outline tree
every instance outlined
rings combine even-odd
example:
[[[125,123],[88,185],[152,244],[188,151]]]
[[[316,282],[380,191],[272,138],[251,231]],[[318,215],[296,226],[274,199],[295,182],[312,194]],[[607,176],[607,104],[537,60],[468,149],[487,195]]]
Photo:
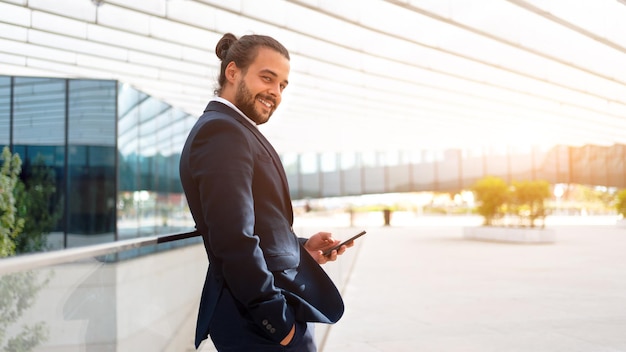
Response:
[[[520,218],[520,222],[523,226],[526,219],[530,228],[535,227],[535,221],[538,219],[544,219],[546,215],[546,211],[544,203],[551,195],[550,190],[550,184],[546,181],[542,180],[532,181],[525,180],[527,181],[513,181],[512,184],[511,211]]]
[[[37,272],[27,271],[3,275],[0,276],[0,318],[0,349],[4,352],[29,352],[42,343],[47,337],[48,332],[46,323],[42,322],[21,326],[22,329],[11,336],[7,335],[8,330],[17,330],[13,325],[17,323],[22,315],[34,302],[38,293],[49,282],[49,277],[39,280]],[[2,167],[0,171],[0,258],[16,254],[16,242],[25,226],[24,218],[20,217],[19,206],[26,204],[15,197],[24,186],[19,179],[21,171],[21,160],[18,154],[12,155],[8,147],[4,147],[2,153]],[[24,208],[20,213],[25,213]]]
[[[8,147],[4,147],[2,153],[2,166],[0,170],[0,258],[10,256],[15,254],[15,239],[21,232],[24,226],[24,219],[19,217],[16,204],[16,199],[14,190],[20,181],[18,176],[21,172],[21,160],[17,154],[12,155]]]
[[[22,234],[15,239],[16,253],[24,253],[40,251],[46,248],[46,235],[55,228],[54,227],[62,215],[62,200],[55,200],[56,188],[55,173],[50,167],[46,166],[42,157],[38,156],[35,160],[30,168],[30,173],[24,177],[25,181],[18,184],[15,190],[17,203],[17,212],[20,217],[27,220],[24,224]]]
[[[616,195],[616,200],[615,207],[617,211],[622,217],[626,219],[626,189],[624,189],[619,191]]]
[[[509,199],[509,187],[503,179],[497,177],[489,176],[480,180],[479,180],[473,185],[472,190],[475,194],[475,198],[478,204],[477,211],[484,219],[484,225],[489,226],[493,225],[494,220],[503,217],[505,213],[505,207]]]

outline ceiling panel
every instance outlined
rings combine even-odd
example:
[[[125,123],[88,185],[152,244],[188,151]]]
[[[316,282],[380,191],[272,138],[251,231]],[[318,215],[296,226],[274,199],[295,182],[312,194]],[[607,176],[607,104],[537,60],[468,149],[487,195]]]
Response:
[[[292,70],[283,103],[270,122],[260,127],[280,152],[359,151],[541,146],[626,143],[626,36],[626,6],[619,0],[574,1],[570,0],[269,0],[144,0],[140,2],[106,0],[98,7],[90,0],[56,0],[0,1],[0,75],[40,75],[118,79],[191,114],[199,115],[213,94],[219,63],[213,49],[225,30],[241,35],[253,33],[273,35],[290,50]]]

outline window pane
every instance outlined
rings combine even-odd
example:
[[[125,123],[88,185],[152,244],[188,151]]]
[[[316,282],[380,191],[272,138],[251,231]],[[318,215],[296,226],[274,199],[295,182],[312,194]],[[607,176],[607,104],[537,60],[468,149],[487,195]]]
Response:
[[[116,81],[82,80],[69,80],[69,123],[68,127],[70,144],[108,146],[115,146],[115,137],[116,119],[115,115],[116,85]]]
[[[357,154],[354,152],[342,152],[340,157],[341,167],[342,170],[347,170],[352,169],[357,167]]]
[[[10,77],[0,76],[0,149],[4,146],[8,146],[10,143],[10,84],[11,80]]]
[[[65,141],[65,80],[59,79],[16,77],[14,89],[14,143],[26,145],[63,145]]]
[[[333,152],[326,152],[321,154],[321,158],[320,167],[322,172],[328,172],[337,171],[337,154]]]
[[[315,153],[304,153],[301,155],[300,162],[300,172],[303,174],[317,173],[318,171],[318,155]]]

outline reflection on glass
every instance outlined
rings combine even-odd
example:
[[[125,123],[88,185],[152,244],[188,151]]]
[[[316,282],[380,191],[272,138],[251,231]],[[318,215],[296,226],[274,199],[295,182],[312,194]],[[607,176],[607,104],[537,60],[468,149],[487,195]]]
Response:
[[[116,88],[116,81],[78,80],[70,80],[69,84],[68,141],[68,176],[66,181],[68,189],[68,200],[67,246],[72,247],[87,244],[109,242],[115,240],[115,198],[116,192],[115,169],[116,162],[115,158]]]
[[[46,146],[63,145],[65,141],[65,97],[66,91],[65,80],[44,78],[16,77],[14,81],[13,112],[13,143],[24,145],[41,145]]]
[[[113,241],[117,239],[187,231],[193,226],[182,192],[178,176],[179,153],[195,118],[124,84],[109,80],[98,80],[21,77],[6,77],[0,77],[0,142],[11,147],[14,153],[18,153],[23,162],[22,179],[29,180],[34,163],[41,163],[54,174],[55,193],[49,207],[51,211],[60,207],[62,216],[47,239],[47,249],[54,249]]]
[[[11,107],[10,103],[11,95],[11,78],[6,76],[0,76],[0,148],[10,145],[10,112]]]
[[[183,247],[175,251],[169,250],[168,244],[141,247],[152,254],[136,257],[132,260],[116,260],[134,255],[125,252],[64,263],[28,271],[0,274],[0,351],[187,351],[193,349],[187,326],[196,318],[191,312],[197,311],[197,302],[206,270],[206,266],[196,264],[205,260],[206,255],[201,245]],[[161,271],[155,268],[168,268]]]
[[[185,231],[193,226],[180,185],[178,173],[178,165],[183,144],[195,118],[144,94],[127,85],[121,84],[119,89],[118,112],[118,139],[119,163],[118,174],[119,184],[117,200],[118,237],[121,239],[166,233]]]
[[[41,271],[29,271],[6,274],[0,276],[0,351],[20,351],[40,347],[48,341],[50,335],[51,323],[37,313],[37,306],[41,306],[42,291],[45,291],[53,275],[52,271],[45,270]]]

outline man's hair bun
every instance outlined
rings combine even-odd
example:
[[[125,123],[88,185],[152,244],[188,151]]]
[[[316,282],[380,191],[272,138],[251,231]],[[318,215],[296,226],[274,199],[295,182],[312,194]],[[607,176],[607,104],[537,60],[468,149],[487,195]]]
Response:
[[[216,47],[215,51],[217,56],[220,60],[224,60],[225,59],[229,49],[232,45],[234,43],[238,40],[236,36],[231,33],[226,33],[220,40],[217,44]]]

